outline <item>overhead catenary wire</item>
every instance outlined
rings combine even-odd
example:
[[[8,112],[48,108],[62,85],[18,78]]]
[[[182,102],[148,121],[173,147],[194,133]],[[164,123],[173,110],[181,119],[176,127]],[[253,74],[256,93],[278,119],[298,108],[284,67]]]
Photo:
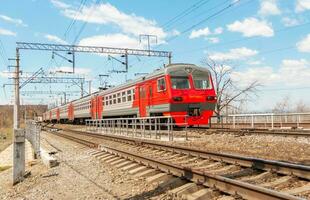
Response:
[[[67,38],[67,34],[71,33],[70,32],[77,20],[77,18],[79,14],[83,9],[86,4],[87,0],[81,0],[80,3],[80,5],[77,11],[75,16],[74,17],[70,22],[70,23],[67,28],[64,34],[64,38],[66,39]]]
[[[86,20],[85,20],[77,34],[72,43],[73,45],[76,44],[76,43],[79,38],[81,34],[84,30],[87,24],[89,19],[92,15],[93,14],[93,10],[92,10],[86,18]],[[101,1],[102,0],[96,0],[95,5],[98,5]],[[97,8],[94,6],[93,6],[93,9]]]
[[[171,27],[170,26],[178,21],[188,15],[194,11],[198,9],[210,1],[211,0],[201,0],[192,5],[188,8],[184,10],[180,13],[162,25],[162,28],[166,29],[167,27]]]

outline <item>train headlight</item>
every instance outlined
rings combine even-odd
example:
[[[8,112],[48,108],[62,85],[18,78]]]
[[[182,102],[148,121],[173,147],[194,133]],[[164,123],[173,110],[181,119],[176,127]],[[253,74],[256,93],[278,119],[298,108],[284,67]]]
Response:
[[[206,100],[209,101],[213,101],[217,100],[216,96],[207,96]]]
[[[183,101],[183,98],[181,97],[173,97],[174,102],[175,101],[179,101],[177,102]]]

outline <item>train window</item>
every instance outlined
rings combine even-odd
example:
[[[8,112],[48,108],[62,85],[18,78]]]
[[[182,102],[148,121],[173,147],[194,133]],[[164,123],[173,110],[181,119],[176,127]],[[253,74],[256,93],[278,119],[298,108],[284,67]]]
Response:
[[[195,88],[198,89],[208,89],[210,88],[209,73],[204,71],[196,70],[192,73],[192,74],[194,85]]]
[[[173,90],[174,89],[189,89],[190,87],[189,80],[187,76],[186,77],[184,76],[185,77],[179,76],[175,76],[177,77],[171,77],[171,82]]]
[[[113,104],[116,104],[116,94],[113,94]]]
[[[126,102],[126,92],[122,92],[122,102]]]
[[[133,100],[135,100],[135,89],[132,90],[133,96]]]
[[[131,91],[132,90],[128,90],[127,93],[127,101],[131,101],[132,100]]]
[[[121,103],[121,93],[118,93],[117,96],[117,103]]]
[[[163,78],[161,78],[157,80],[157,90],[158,92],[165,91],[166,90],[166,86],[165,79]]]

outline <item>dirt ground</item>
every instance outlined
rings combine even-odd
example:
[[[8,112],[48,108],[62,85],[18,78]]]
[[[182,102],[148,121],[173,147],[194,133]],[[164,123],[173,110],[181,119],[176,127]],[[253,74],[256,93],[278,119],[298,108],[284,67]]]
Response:
[[[32,174],[21,183],[12,188],[11,181],[12,171],[10,169],[0,172],[0,199],[49,199],[152,199],[156,199],[162,193],[162,189],[154,185],[148,184],[141,179],[121,171],[99,161],[86,153],[87,149],[78,144],[69,141],[55,136],[45,135],[44,138],[60,151],[55,155],[60,162],[59,166],[49,169],[39,162],[28,169]]]
[[[185,146],[190,147],[194,147],[202,150],[235,154],[237,154],[255,157],[275,160],[279,160],[292,162],[296,162],[305,164],[310,165],[310,138],[302,137],[286,137],[282,136],[262,135],[248,135],[240,136],[242,135],[224,134],[211,134],[209,135],[201,135],[200,138],[196,138],[189,142],[173,142],[176,144]]]
[[[0,152],[2,151],[12,143],[12,128],[6,128],[0,127]]]

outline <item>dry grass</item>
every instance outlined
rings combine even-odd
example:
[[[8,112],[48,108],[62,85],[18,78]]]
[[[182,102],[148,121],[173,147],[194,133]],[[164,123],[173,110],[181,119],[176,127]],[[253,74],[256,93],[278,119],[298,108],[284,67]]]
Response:
[[[2,151],[9,146],[12,142],[12,128],[5,128],[1,127],[0,130],[0,152]]]
[[[12,167],[10,166],[0,166],[0,172],[7,170],[8,169]]]

